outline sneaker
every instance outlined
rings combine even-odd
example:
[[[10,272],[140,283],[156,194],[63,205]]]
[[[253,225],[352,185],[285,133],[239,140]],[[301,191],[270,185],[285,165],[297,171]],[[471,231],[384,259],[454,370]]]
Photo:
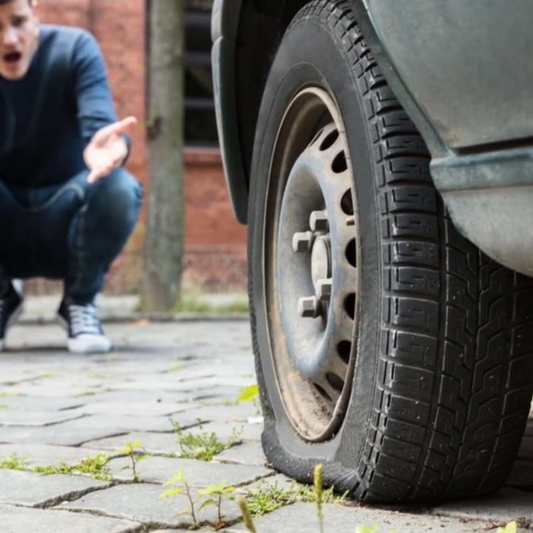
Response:
[[[17,320],[21,313],[23,300],[21,296],[11,284],[10,287],[6,295],[0,298],[0,351],[3,351],[5,338],[8,328]]]
[[[72,353],[82,354],[99,353],[106,353],[112,350],[112,342],[105,336],[98,317],[97,308],[94,304],[78,305],[71,303],[63,299],[58,311],[58,317],[68,331],[68,350]]]

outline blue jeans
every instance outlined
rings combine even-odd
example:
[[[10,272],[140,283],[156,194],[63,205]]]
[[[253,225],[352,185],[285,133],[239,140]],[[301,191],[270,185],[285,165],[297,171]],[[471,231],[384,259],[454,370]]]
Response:
[[[138,219],[142,202],[143,190],[137,180],[122,167],[93,184],[87,184],[87,171],[80,173],[64,184],[31,189],[7,185],[0,182],[0,265],[2,279],[41,277],[64,280],[66,295],[78,304],[91,303],[103,286],[105,273],[123,248],[134,228]]]

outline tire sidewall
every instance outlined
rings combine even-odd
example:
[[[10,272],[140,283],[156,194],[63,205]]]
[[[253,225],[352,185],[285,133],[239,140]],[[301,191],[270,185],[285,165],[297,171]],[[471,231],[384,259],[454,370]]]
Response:
[[[300,479],[308,479],[313,461],[335,462],[353,471],[361,463],[373,402],[379,351],[380,297],[381,277],[375,172],[370,145],[370,129],[365,117],[362,81],[352,67],[354,58],[345,52],[340,34],[332,29],[326,22],[304,18],[288,30],[284,38],[272,67],[266,87],[258,121],[252,170],[249,217],[249,255],[255,323],[255,341],[261,353],[256,361],[265,417],[264,445],[267,455],[274,464],[283,462],[283,470]],[[357,263],[362,272],[362,294],[357,295],[361,309],[357,345],[357,360],[350,400],[344,424],[338,434],[330,441],[318,444],[305,442],[296,433],[287,417],[278,392],[270,347],[265,292],[264,238],[267,201],[273,185],[269,181],[270,167],[278,130],[288,105],[299,91],[310,85],[324,88],[336,101],[346,129],[355,186],[360,232],[361,257]]]

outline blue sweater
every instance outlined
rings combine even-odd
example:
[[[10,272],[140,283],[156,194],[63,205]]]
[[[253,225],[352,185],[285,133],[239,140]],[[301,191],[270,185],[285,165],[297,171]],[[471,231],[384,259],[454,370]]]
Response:
[[[29,187],[37,187],[63,183],[86,168],[82,152],[97,130],[117,120],[103,58],[95,39],[87,32],[81,29],[47,25],[42,25],[39,46],[28,72],[22,80],[8,81],[0,75],[0,180],[8,184]]]

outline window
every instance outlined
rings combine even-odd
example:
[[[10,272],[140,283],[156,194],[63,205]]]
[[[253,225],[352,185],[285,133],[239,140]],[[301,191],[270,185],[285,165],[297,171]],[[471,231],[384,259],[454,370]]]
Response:
[[[214,147],[218,145],[216,125],[211,66],[211,38],[210,31],[212,0],[188,0],[185,17],[185,139],[187,146],[193,146]]]

